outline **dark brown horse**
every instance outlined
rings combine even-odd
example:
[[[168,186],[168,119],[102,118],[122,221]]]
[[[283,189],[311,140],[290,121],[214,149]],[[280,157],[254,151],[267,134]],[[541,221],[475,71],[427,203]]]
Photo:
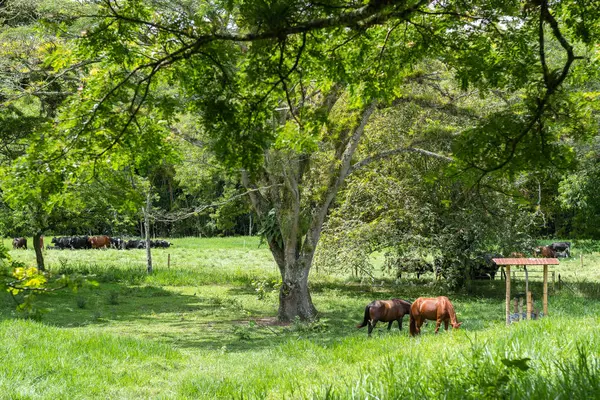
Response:
[[[389,331],[394,321],[398,321],[399,329],[402,330],[402,320],[405,314],[409,314],[410,312],[411,303],[400,299],[394,299],[390,300],[377,300],[370,303],[365,308],[363,324],[356,325],[358,329],[368,325],[368,335],[370,336],[374,328],[378,321],[389,322],[388,327]]]
[[[421,297],[415,300],[412,305],[410,311],[410,335],[412,336],[420,334],[420,329],[425,320],[436,320],[436,327],[435,332],[437,335],[441,323],[444,321],[445,329],[448,330],[448,324],[450,321],[454,329],[458,329],[462,323],[457,323],[456,314],[453,306],[447,297],[442,296],[435,298],[427,298]]]

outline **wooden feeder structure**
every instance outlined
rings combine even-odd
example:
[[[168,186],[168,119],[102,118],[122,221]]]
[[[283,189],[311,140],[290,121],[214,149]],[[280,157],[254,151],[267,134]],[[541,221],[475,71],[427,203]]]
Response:
[[[548,265],[559,265],[559,260],[556,258],[493,258],[493,261],[496,265],[505,267],[506,275],[506,324],[510,326],[511,280],[510,269],[512,265],[516,267],[523,266],[526,274],[526,287],[527,309],[527,320],[531,319],[531,316],[533,307],[532,294],[529,290],[528,279],[527,266],[543,266],[543,312],[544,316],[548,315]]]

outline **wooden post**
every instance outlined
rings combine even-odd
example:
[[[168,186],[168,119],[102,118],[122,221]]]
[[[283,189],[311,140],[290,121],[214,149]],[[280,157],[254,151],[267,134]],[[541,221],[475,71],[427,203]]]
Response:
[[[170,254],[168,254],[168,268],[170,268]]]
[[[518,314],[519,310],[518,305],[518,299],[516,296],[513,300],[513,310],[515,314]]]
[[[501,266],[501,272],[500,277],[501,275],[501,280],[505,279],[505,271],[504,266]]]
[[[529,294],[528,273],[527,266],[522,266],[524,267],[525,275],[525,290],[526,296],[528,292]]]
[[[510,299],[511,283],[510,270],[510,266],[507,265],[506,268],[506,324],[510,326]]]
[[[519,321],[523,319],[523,297],[521,297],[519,298],[519,302],[518,319]]]
[[[543,268],[543,312],[544,316],[548,316],[548,265],[544,265]]]
[[[145,239],[145,243],[147,263],[147,273],[152,275],[153,271],[152,257],[151,250],[150,233],[151,231],[150,216],[152,205],[151,187],[149,187],[146,196],[146,205],[143,209],[144,217]]]
[[[527,320],[531,320],[531,316],[533,305],[532,293],[530,292],[526,292],[527,298],[527,315],[526,313]]]
[[[552,289],[554,293],[556,291],[555,282],[556,284],[555,279],[555,275],[556,271],[552,271]]]

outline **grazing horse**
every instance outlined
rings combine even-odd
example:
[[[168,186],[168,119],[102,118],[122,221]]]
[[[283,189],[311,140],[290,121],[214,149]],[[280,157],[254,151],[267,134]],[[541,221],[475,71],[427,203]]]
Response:
[[[356,325],[358,329],[368,325],[368,335],[370,336],[375,326],[378,321],[389,322],[388,327],[389,331],[394,321],[398,321],[399,329],[402,330],[402,320],[405,314],[409,314],[410,312],[411,303],[400,299],[394,299],[390,300],[376,300],[368,304],[365,309],[363,324]]]
[[[454,329],[458,329],[462,323],[457,322],[455,310],[448,298],[444,296],[442,296],[435,298],[427,298],[421,297],[414,301],[410,310],[410,335],[413,336],[420,334],[420,329],[425,320],[436,320],[436,327],[435,332],[437,335],[441,323],[444,322],[445,328],[448,331],[448,324],[450,321]]]

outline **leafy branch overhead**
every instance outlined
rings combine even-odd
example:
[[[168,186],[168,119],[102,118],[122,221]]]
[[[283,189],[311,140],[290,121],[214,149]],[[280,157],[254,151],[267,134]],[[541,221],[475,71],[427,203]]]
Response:
[[[469,148],[465,162],[468,169],[477,169],[480,173],[480,181],[485,175],[505,168],[517,155],[522,156],[525,151],[529,153],[536,150],[540,158],[557,159],[550,153],[559,149],[551,144],[552,140],[543,119],[546,113],[548,118],[552,118],[557,111],[558,104],[552,102],[552,98],[566,79],[572,67],[573,62],[584,57],[575,55],[573,45],[568,42],[552,12],[550,11],[547,0],[542,0],[539,6],[538,34],[539,60],[541,67],[542,83],[541,90],[535,92],[526,99],[525,109],[521,115],[514,112],[496,116],[481,129],[485,132],[490,132],[498,137],[505,136],[504,143],[499,143],[500,153],[495,156],[494,151],[480,141],[476,147],[472,143],[465,143]],[[554,40],[559,44],[565,54],[563,65],[550,71],[547,63],[546,54],[547,40],[545,35],[546,27],[549,27]],[[480,134],[480,129],[475,129],[472,135],[465,136],[467,141],[473,136]],[[524,149],[519,150],[520,144]],[[511,132],[515,136],[509,136]]]
[[[74,117],[82,122],[74,129],[91,130],[107,125],[102,121],[109,117],[114,119],[110,134],[97,156],[103,156],[135,130],[137,117],[146,102],[151,109],[161,108],[164,118],[172,118],[175,110],[163,97],[153,95],[162,82],[177,82],[215,140],[213,146],[229,165],[252,166],[277,134],[271,126],[277,109],[286,108],[297,130],[310,137],[318,126],[318,114],[307,113],[302,106],[314,94],[341,83],[352,90],[362,90],[364,102],[370,97],[389,102],[397,97],[398,86],[406,77],[405,71],[423,56],[440,57],[452,66],[465,87],[471,84],[486,90],[510,85],[513,90],[523,89],[525,98],[521,107],[510,109],[473,129],[472,137],[481,131],[506,137],[505,143],[494,151],[485,146],[462,157],[463,169],[479,171],[482,176],[504,168],[519,154],[534,145],[540,146],[544,155],[552,139],[545,130],[544,118],[549,118],[555,105],[551,100],[567,77],[577,56],[564,31],[568,32],[573,40],[581,38],[586,31],[581,27],[573,34],[571,18],[561,24],[555,14],[566,12],[561,4],[550,10],[546,1],[534,6],[513,2],[472,1],[467,4],[418,1],[391,1],[312,3],[296,1],[254,2],[217,2],[204,5],[178,4],[166,8],[159,2],[121,2],[102,0],[97,13],[90,15],[95,26],[85,33],[81,53],[90,57],[101,55],[104,68],[89,79]],[[546,29],[567,55],[561,67],[550,69],[545,50],[548,45]],[[503,127],[503,116],[515,119],[518,131],[509,135]],[[463,148],[472,145],[466,134]],[[536,41],[539,48],[536,58],[534,48]]]

